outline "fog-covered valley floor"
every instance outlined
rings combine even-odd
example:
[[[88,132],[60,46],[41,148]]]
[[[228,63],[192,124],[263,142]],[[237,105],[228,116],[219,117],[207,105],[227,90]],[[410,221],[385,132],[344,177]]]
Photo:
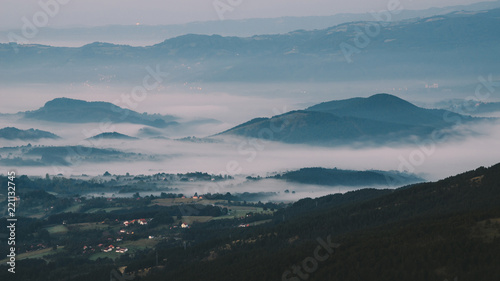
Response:
[[[3,86],[1,90],[5,101],[0,107],[0,112],[9,114],[0,116],[0,127],[34,128],[51,132],[62,138],[55,140],[44,139],[37,141],[1,140],[2,147],[31,145],[58,146],[74,146],[79,145],[91,148],[109,148],[143,155],[133,161],[101,162],[78,161],[78,151],[72,165],[32,166],[15,167],[20,173],[29,175],[62,174],[66,176],[77,176],[83,174],[96,176],[108,171],[112,174],[130,174],[181,173],[198,171],[216,174],[266,176],[273,173],[294,170],[306,167],[318,167],[360,170],[393,170],[414,173],[428,180],[435,180],[483,165],[497,163],[499,154],[495,148],[500,144],[500,132],[498,123],[492,122],[464,125],[458,124],[451,130],[463,132],[462,136],[439,141],[431,139],[409,143],[393,143],[389,145],[347,145],[336,147],[320,147],[238,137],[214,137],[209,143],[198,139],[182,139],[191,136],[201,138],[215,134],[257,117],[268,117],[303,108],[320,102],[356,96],[367,96],[380,92],[387,92],[422,106],[432,108],[435,103],[451,98],[465,98],[471,95],[474,81],[455,83],[444,82],[438,89],[428,89],[423,81],[383,81],[363,84],[349,83],[255,84],[164,85],[141,100],[128,106],[121,100],[130,90],[129,86],[107,85],[55,85]],[[38,109],[48,101],[59,97],[65,97],[90,101],[106,101],[139,112],[166,114],[177,116],[180,125],[163,128],[151,128],[155,135],[143,135],[141,130],[148,126],[136,124],[106,124],[96,123],[74,124],[23,119],[13,113]],[[87,139],[104,132],[116,132],[139,138],[136,140],[91,140]],[[92,155],[92,149],[82,152],[86,156]],[[254,185],[249,185],[250,190],[260,189]],[[488,101],[496,101],[493,94]],[[10,156],[5,152],[3,158]],[[203,119],[207,122],[195,122]]]

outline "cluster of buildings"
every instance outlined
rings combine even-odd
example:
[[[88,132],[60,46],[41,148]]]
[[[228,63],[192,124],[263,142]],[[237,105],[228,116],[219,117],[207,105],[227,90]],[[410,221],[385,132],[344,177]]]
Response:
[[[128,251],[128,249],[126,248],[116,247],[112,245],[110,245],[105,248],[101,250],[104,252],[110,252],[114,250],[115,250],[116,253],[124,253]],[[101,243],[100,245],[102,245]]]
[[[148,220],[144,219],[136,219],[129,221],[125,221],[122,223],[126,226],[127,226],[137,223],[141,225],[146,225],[148,224]]]

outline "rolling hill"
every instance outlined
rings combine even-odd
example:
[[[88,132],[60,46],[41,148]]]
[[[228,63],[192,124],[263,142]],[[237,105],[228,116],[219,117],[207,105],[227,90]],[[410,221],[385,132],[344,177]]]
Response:
[[[481,119],[461,115],[444,110],[436,110],[421,108],[395,96],[384,94],[379,94],[366,98],[358,98],[322,103],[303,110],[290,112],[269,118],[257,118],[237,126],[217,135],[233,135],[279,141],[288,143],[324,145],[335,145],[352,144],[358,142],[386,143],[407,141],[414,137],[421,138],[430,136],[433,132],[456,125],[456,120],[463,122],[473,122]]]
[[[57,98],[48,102],[41,108],[34,111],[29,111],[24,113],[24,118],[65,123],[80,123],[103,122],[124,123],[141,124],[159,128],[163,128],[178,123],[174,121],[176,118],[172,116],[141,114],[131,110],[123,108],[107,102],[89,102],[80,100],[65,98]]]
[[[313,184],[329,186],[365,186],[378,185],[391,186],[395,185],[400,186],[424,181],[424,179],[411,174],[401,173],[393,171],[362,171],[321,168],[317,167],[315,168],[303,168],[299,170],[286,172],[272,177],[272,178],[306,184]]]
[[[377,94],[366,98],[356,98],[337,101],[332,101],[323,103],[307,108],[306,111],[312,111],[325,112],[340,116],[346,116],[407,125],[430,126],[439,128],[449,126],[450,122],[445,119],[460,118],[467,120],[471,120],[472,118],[440,109],[427,109],[416,106],[404,100],[393,95],[385,94]]]
[[[124,140],[138,140],[138,138],[133,137],[123,134],[116,132],[105,132],[87,139],[92,140],[109,139]]]

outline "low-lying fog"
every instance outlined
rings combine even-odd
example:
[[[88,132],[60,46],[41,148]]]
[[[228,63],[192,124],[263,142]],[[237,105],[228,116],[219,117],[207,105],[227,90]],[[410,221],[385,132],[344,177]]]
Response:
[[[228,192],[234,195],[242,194],[246,192],[253,193],[263,193],[252,197],[254,199],[246,201],[261,201],[265,202],[270,201],[276,202],[285,201],[296,201],[300,199],[309,197],[314,198],[324,196],[331,194],[340,193],[367,188],[377,188],[381,189],[388,188],[394,188],[394,186],[371,186],[367,187],[361,186],[356,187],[336,186],[335,187],[327,186],[294,183],[273,179],[266,179],[258,181],[247,181],[243,176],[237,176],[233,179],[215,183],[211,182],[204,182],[200,183],[186,182],[170,185],[169,188],[175,189],[170,191],[143,191],[138,193],[142,197],[151,195],[160,196],[162,192],[181,193],[188,197],[197,194],[205,194],[209,193],[214,194],[219,193],[224,194]],[[95,192],[84,194],[88,197],[133,197],[137,192],[130,192],[126,193],[103,191],[105,192]]]
[[[274,172],[298,169],[305,167],[319,167],[361,170],[397,170],[415,173],[429,180],[435,180],[482,166],[487,166],[500,162],[500,124],[494,123],[459,127],[455,129],[469,132],[469,136],[463,139],[454,139],[437,143],[431,140],[424,144],[398,145],[359,148],[345,147],[326,148],[258,141],[251,143],[245,139],[232,138],[219,143],[200,143],[173,140],[187,136],[203,137],[217,133],[256,117],[270,116],[305,107],[321,102],[358,96],[366,97],[379,92],[387,92],[421,105],[430,104],[448,98],[464,98],[472,94],[467,90],[455,91],[458,84],[431,90],[425,87],[426,81],[398,81],[393,83],[381,81],[359,85],[351,83],[337,84],[234,84],[182,85],[163,87],[151,93],[134,107],[127,108],[141,112],[177,115],[182,122],[204,118],[212,118],[221,122],[186,127],[159,129],[162,135],[170,139],[142,139],[134,141],[110,140],[98,142],[84,139],[106,131],[115,131],[132,136],[139,136],[139,131],[145,125],[115,124],[107,130],[102,130],[98,124],[70,124],[20,120],[12,115],[0,116],[0,128],[10,126],[22,129],[34,128],[49,131],[61,136],[61,140],[42,140],[37,142],[0,140],[0,147],[24,145],[80,145],[118,149],[124,151],[158,156],[158,160],[137,162],[124,161],[117,163],[78,163],[70,167],[3,167],[2,170],[16,168],[19,174],[40,175],[62,173],[66,176],[83,174],[98,175],[108,171],[112,174],[153,174],[161,172],[172,173],[199,171],[217,174],[248,175],[266,176]],[[3,102],[0,106],[0,113],[13,113],[41,108],[48,100],[59,97],[75,98],[90,101],[107,101],[125,107],[120,101],[122,94],[129,94],[130,88],[125,86],[59,85],[32,85],[28,86],[0,86]],[[289,184],[275,181],[265,181],[245,186],[252,192],[274,190],[283,192]],[[309,187],[307,191],[313,190],[318,196],[330,192],[322,187]],[[474,81],[470,81],[464,89],[472,89]],[[303,187],[297,187],[297,197]],[[488,101],[495,101],[493,94]]]

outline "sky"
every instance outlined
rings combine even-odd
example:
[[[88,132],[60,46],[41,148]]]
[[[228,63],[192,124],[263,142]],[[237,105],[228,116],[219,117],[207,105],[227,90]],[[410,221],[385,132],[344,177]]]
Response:
[[[0,0],[0,30],[23,28],[26,20],[33,22],[38,20],[48,27],[100,26],[113,24],[128,25],[140,24],[150,25],[180,24],[189,22],[228,19],[266,18],[289,16],[310,16],[331,15],[341,13],[363,13],[373,11],[386,10],[389,3],[395,2],[405,9],[424,9],[432,7],[439,7],[468,4],[485,1],[477,0],[442,0],[438,2],[429,0],[348,0],[237,0],[98,0],[4,0]],[[50,15],[44,19],[44,15]],[[218,7],[219,11],[214,7]]]

